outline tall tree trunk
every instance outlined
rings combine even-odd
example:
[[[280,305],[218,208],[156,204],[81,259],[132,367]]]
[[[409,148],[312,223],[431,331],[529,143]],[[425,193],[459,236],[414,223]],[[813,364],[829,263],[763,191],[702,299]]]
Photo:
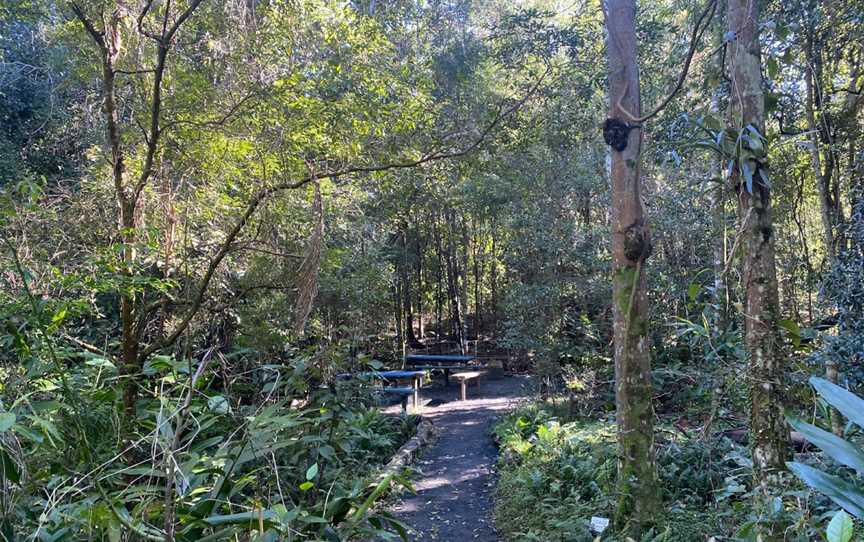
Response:
[[[440,353],[440,345],[443,332],[442,318],[443,306],[443,294],[442,281],[444,277],[443,268],[444,264],[442,254],[443,251],[442,246],[441,233],[439,225],[439,217],[436,213],[434,234],[435,238],[437,266],[436,267],[436,287],[435,304],[436,326],[436,341],[438,344]]]
[[[729,292],[726,279],[726,271],[725,267],[727,256],[727,239],[725,193],[723,184],[719,183],[713,192],[712,197],[713,230],[716,237],[713,249],[714,293],[714,301],[716,305],[716,311],[714,324],[719,332],[724,332],[728,324]]]
[[[651,401],[651,366],[648,330],[648,309],[644,265],[652,247],[640,192],[640,160],[642,136],[640,127],[628,128],[627,120],[640,115],[641,107],[635,26],[636,0],[608,0],[606,16],[610,112],[603,131],[611,148],[611,166],[612,206],[611,211],[613,267],[613,323],[617,420],[618,428],[618,479],[619,499],[616,519],[623,528],[636,538],[660,517],[661,500],[655,459],[653,421],[654,413]]]
[[[419,344],[414,331],[414,321],[412,305],[412,289],[410,283],[411,277],[409,273],[408,248],[408,231],[407,226],[400,232],[399,236],[401,243],[401,255],[399,269],[399,274],[401,285],[404,322],[404,335],[405,341],[409,348],[413,349],[417,348]]]
[[[318,280],[324,240],[324,212],[320,185],[317,181],[314,185],[313,202],[313,211],[315,215],[315,225],[307,243],[306,253],[298,271],[296,285],[298,293],[294,314],[293,332],[298,336],[303,336],[306,323],[313,307],[314,300],[318,292]]]
[[[415,234],[416,264],[415,268],[416,272],[415,297],[416,303],[415,308],[417,319],[417,331],[418,339],[422,340],[424,336],[423,301],[423,247],[420,227],[418,223],[415,227]]]
[[[451,315],[450,322],[454,340],[458,343],[461,353],[465,354],[462,305],[460,297],[460,292],[459,281],[460,275],[454,239],[456,226],[454,212],[448,212],[448,249],[446,255],[447,269],[448,294],[450,305]]]
[[[833,216],[830,191],[831,177],[832,170],[823,168],[820,153],[820,133],[815,114],[817,90],[813,85],[821,82],[817,80],[814,84],[814,73],[815,69],[814,55],[821,55],[820,51],[814,51],[814,45],[812,37],[808,37],[805,49],[807,63],[805,70],[806,102],[805,106],[811,147],[811,164],[819,198],[821,219],[824,243],[829,266],[833,267],[836,257]],[[840,437],[843,433],[843,425],[841,415],[837,409],[831,407],[830,412],[832,431]],[[837,384],[838,374],[836,362],[828,356],[825,365],[825,373],[827,380]]]
[[[405,344],[403,330],[403,309],[401,287],[400,288],[401,280],[398,275],[394,278],[393,285],[394,316],[396,336],[396,346],[397,352],[405,353]]]
[[[830,197],[830,170],[823,170],[820,154],[820,137],[815,115],[816,89],[814,89],[814,76],[815,64],[813,60],[814,54],[821,54],[814,51],[813,39],[808,37],[805,49],[806,53],[807,63],[805,70],[806,102],[805,106],[811,147],[811,162],[820,202],[820,214],[823,232],[823,240],[829,262],[833,264],[835,253],[834,228]]]
[[[498,288],[497,249],[496,237],[494,233],[495,229],[493,226],[492,230],[491,243],[490,268],[490,312],[491,320],[490,327],[493,340],[496,336],[498,324],[497,316],[498,312]]]
[[[461,221],[460,228],[462,241],[460,254],[461,260],[459,268],[460,288],[459,295],[461,303],[462,327],[460,334],[461,336],[460,349],[463,355],[468,353],[468,316],[470,311],[469,300],[469,256],[470,242],[467,223],[464,219]]]
[[[476,221],[472,220],[473,239],[472,248],[473,279],[474,301],[474,339],[479,342],[480,337],[481,319],[481,307],[482,307],[480,290],[481,282],[481,267],[480,263],[481,245],[479,241]]]
[[[770,497],[779,493],[788,453],[789,434],[783,414],[784,376],[785,371],[778,328],[779,312],[779,299],[776,273],[774,228],[772,219],[770,185],[761,179],[760,169],[767,171],[763,158],[763,164],[750,159],[752,175],[751,190],[742,174],[743,165],[733,168],[731,182],[737,193],[743,257],[743,285],[746,297],[745,322],[745,344],[749,364],[748,371],[751,406],[751,443],[758,508],[765,513]],[[735,37],[727,44],[731,80],[729,127],[736,132],[753,127],[764,135],[764,101],[762,84],[759,33],[759,0],[727,0],[729,34]],[[762,525],[764,541],[782,539],[782,525],[769,519]]]

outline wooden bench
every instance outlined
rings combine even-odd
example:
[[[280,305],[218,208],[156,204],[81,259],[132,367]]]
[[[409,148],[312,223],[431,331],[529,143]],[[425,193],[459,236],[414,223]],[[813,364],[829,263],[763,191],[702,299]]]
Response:
[[[411,369],[427,371],[430,373],[439,371],[443,372],[445,387],[449,386],[449,380],[452,371],[471,371],[483,369],[485,367],[478,365],[414,365]]]
[[[481,371],[472,371],[468,372],[452,373],[452,377],[460,383],[461,399],[463,401],[467,400],[467,386],[469,382],[474,382],[479,389],[481,375],[485,374]]]

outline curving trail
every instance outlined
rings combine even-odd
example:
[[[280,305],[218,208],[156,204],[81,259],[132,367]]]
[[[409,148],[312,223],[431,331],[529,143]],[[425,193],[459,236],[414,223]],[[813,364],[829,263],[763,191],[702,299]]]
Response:
[[[498,380],[484,379],[478,394],[476,387],[468,387],[468,401],[459,401],[459,386],[453,384],[448,388],[438,387],[423,390],[423,415],[434,421],[439,437],[421,456],[415,466],[418,471],[414,481],[417,495],[406,494],[403,500],[392,508],[394,515],[410,527],[412,539],[417,542],[461,542],[465,541],[498,542],[492,518],[492,493],[494,489],[494,468],[498,452],[491,438],[490,431],[496,418],[514,406],[524,394],[528,379],[523,377],[506,377]]]

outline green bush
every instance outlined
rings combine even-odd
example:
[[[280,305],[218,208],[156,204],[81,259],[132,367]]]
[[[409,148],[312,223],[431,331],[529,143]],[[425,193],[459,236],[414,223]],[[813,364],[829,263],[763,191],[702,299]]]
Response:
[[[792,427],[804,435],[807,440],[817,446],[826,456],[831,458],[845,472],[843,476],[834,475],[799,461],[791,462],[787,465],[793,473],[808,485],[831,499],[834,503],[858,518],[864,521],[864,483],[860,480],[864,473],[864,448],[852,442],[806,422],[790,417],[789,422]],[[810,381],[822,399],[832,406],[849,419],[850,423],[864,428],[864,400],[848,391],[824,379],[813,377]],[[831,525],[843,524],[849,528],[836,527],[849,532],[849,538],[844,534],[835,535],[836,540],[847,540],[851,538],[852,520],[844,521],[844,516],[838,516]],[[849,468],[859,476],[854,480],[850,480]]]
[[[348,386],[321,387],[309,382],[304,362],[270,367],[258,383],[270,399],[252,405],[212,384],[217,373],[209,367],[191,371],[188,363],[158,356],[146,369],[162,393],[138,402],[138,418],[125,422],[134,428],[138,439],[125,454],[115,454],[120,433],[114,395],[92,385],[98,374],[103,378],[116,378],[116,369],[107,361],[79,365],[66,379],[76,398],[68,403],[37,400],[37,393],[0,405],[0,483],[5,488],[0,529],[0,540],[119,540],[123,533],[135,533],[140,540],[163,540],[170,525],[177,541],[249,539],[264,540],[346,540],[389,533],[404,534],[404,527],[385,513],[371,508],[398,479],[377,477],[378,469],[415,431],[416,419],[391,415],[366,406],[372,399],[361,400],[364,390]],[[74,452],[86,446],[87,455]]]
[[[599,421],[578,421],[560,424],[550,410],[536,404],[523,407],[501,421],[494,430],[502,449],[496,504],[497,525],[506,541],[593,541],[594,537],[588,528],[592,516],[611,518],[614,511],[617,463],[615,425]],[[729,532],[724,516],[729,514],[731,502],[740,496],[737,491],[730,491],[728,486],[741,487],[749,481],[749,468],[741,463],[742,450],[726,439],[706,442],[694,441],[670,441],[658,445],[658,469],[668,514],[661,522],[663,529],[648,536],[647,540],[698,540],[710,533]],[[613,534],[606,533],[604,540],[618,540]]]

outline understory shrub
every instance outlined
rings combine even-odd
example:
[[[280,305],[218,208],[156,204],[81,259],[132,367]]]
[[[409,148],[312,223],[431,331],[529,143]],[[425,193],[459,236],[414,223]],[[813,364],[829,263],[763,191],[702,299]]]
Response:
[[[497,526],[503,539],[509,542],[593,542],[597,535],[589,529],[592,517],[613,518],[616,501],[616,429],[613,420],[567,420],[561,408],[544,401],[525,405],[502,419],[493,430],[501,449],[495,511]],[[749,540],[756,520],[749,505],[752,467],[748,449],[725,438],[696,439],[661,424],[658,429],[656,454],[665,511],[654,530],[642,539],[686,542],[702,540]],[[788,541],[822,540],[826,525],[837,509],[827,500],[798,484],[777,498],[777,513],[790,527]],[[602,535],[603,541],[626,542],[611,525]]]
[[[188,362],[161,356],[145,368],[159,393],[138,401],[136,419],[123,421],[113,393],[98,384],[118,378],[112,362],[90,356],[88,363],[79,363],[62,380],[46,373],[43,385],[67,386],[72,399],[62,402],[41,400],[39,389],[16,398],[0,393],[0,482],[3,490],[0,540],[81,541],[118,541],[132,534],[135,540],[219,541],[236,540],[282,541],[339,540],[404,534],[404,527],[374,506],[394,484],[406,483],[398,476],[378,477],[379,469],[415,431],[417,418],[382,413],[362,383],[323,384],[311,379],[304,360],[259,367],[243,386],[228,387],[219,382],[218,365],[204,358]],[[261,399],[253,403],[230,390],[247,389],[254,384]],[[135,434],[135,441],[126,444],[120,437],[123,424]]]

